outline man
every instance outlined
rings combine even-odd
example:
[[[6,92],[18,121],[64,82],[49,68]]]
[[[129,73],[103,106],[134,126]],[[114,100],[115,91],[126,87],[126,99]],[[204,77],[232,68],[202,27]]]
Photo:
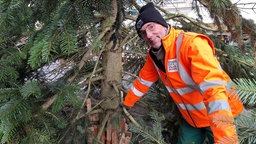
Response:
[[[163,82],[177,106],[184,120],[182,121],[179,132],[178,144],[183,144],[190,143],[201,144],[207,137],[210,143],[217,143],[224,139],[231,139],[233,143],[238,143],[238,139],[235,126],[232,120],[242,112],[244,108],[241,102],[237,97],[230,85],[231,81],[228,75],[222,70],[218,61],[214,55],[214,46],[211,40],[206,36],[200,34],[185,32],[181,30],[175,30],[172,26],[168,25],[159,12],[155,8],[152,2],[148,4],[142,7],[136,21],[136,25],[135,26],[139,36],[147,43],[150,45],[146,61],[143,67],[140,71],[138,78],[134,81],[133,86],[128,92],[123,103],[124,106],[131,107],[147,92],[150,86],[160,78]],[[220,126],[216,119],[227,120],[224,126]]]

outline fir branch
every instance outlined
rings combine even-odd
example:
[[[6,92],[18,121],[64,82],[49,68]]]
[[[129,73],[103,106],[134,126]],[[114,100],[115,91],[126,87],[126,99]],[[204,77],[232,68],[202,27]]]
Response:
[[[217,114],[216,114],[213,119],[213,123],[220,129],[227,129],[234,128],[235,130],[235,122],[233,118],[234,117],[228,117],[227,115]],[[236,134],[232,136],[226,136],[221,138],[217,143],[218,144],[232,144],[237,141],[237,136]]]
[[[238,133],[239,139],[241,143],[256,143],[256,114],[254,110],[246,110],[236,118],[236,124],[238,128]]]
[[[18,73],[15,68],[5,65],[1,65],[0,63],[0,70],[1,68],[0,75],[0,83],[1,83],[0,85],[6,83],[4,84],[9,84],[14,81],[18,78]]]
[[[57,94],[55,94],[55,95],[48,99],[41,107],[43,110],[47,110],[54,102],[57,97]]]
[[[5,123],[2,123],[1,121],[0,129],[1,133],[0,131],[1,137],[1,143],[6,143],[11,140],[11,139],[15,137],[16,136],[14,136],[17,129],[16,128],[15,122],[14,124],[12,121],[7,121],[6,119]]]
[[[218,127],[224,129],[228,127],[234,126],[234,121],[233,117],[229,117],[225,115],[220,114],[216,114],[213,119],[213,123]]]
[[[34,97],[38,98],[42,96],[41,93],[41,89],[39,87],[37,82],[35,81],[27,81],[22,87],[20,91],[22,96],[23,96],[24,99],[28,98],[30,96],[36,96]]]
[[[1,138],[1,142],[4,143],[8,141],[12,140],[15,134],[17,129],[28,122],[32,119],[32,112],[27,101],[22,99],[14,99],[13,97],[13,99],[1,105],[0,110],[0,134],[2,134]]]
[[[240,79],[234,79],[234,82],[236,86],[236,90],[238,94],[239,95],[241,100],[244,104],[255,105],[256,103],[256,80],[252,79],[238,78]]]
[[[104,49],[102,49],[99,54],[99,56],[94,67],[93,71],[90,76],[88,86],[87,92],[88,91],[86,95],[80,108],[80,110],[76,116],[74,120],[72,120],[72,122],[76,122],[81,116],[79,115],[83,115],[83,112],[82,112],[88,98],[90,89],[91,89],[91,80],[93,77],[95,72],[100,59],[100,55],[104,52]]]
[[[80,100],[77,96],[81,94],[81,92],[78,86],[77,85],[67,84],[63,85],[61,83],[58,87],[57,85],[58,90],[56,99],[54,99],[54,102],[52,106],[52,111],[56,112],[62,109],[64,105],[68,103],[74,105],[72,106],[77,106],[81,104]]]
[[[88,57],[90,57],[92,50],[92,48],[88,48],[90,49],[86,51],[83,56],[78,65],[78,69],[79,68],[77,72],[76,70],[76,73],[72,76],[70,77],[68,81],[71,82],[75,79],[79,72],[82,68],[82,66],[83,68],[85,64],[88,59]],[[91,56],[95,56],[97,55],[93,55]]]
[[[217,142],[215,143],[218,144],[237,144],[235,143],[237,140],[237,135],[232,135],[234,136],[227,136],[229,137],[226,136],[222,138]]]
[[[51,45],[47,40],[39,38],[40,39],[35,40],[33,47],[31,47],[30,52],[31,57],[30,55],[28,62],[29,64],[32,68],[37,68],[39,66],[43,63],[48,63],[50,60],[49,55],[51,50],[50,49]]]
[[[13,97],[18,95],[19,93],[19,89],[17,88],[2,88],[4,89],[0,89],[0,99],[1,103],[2,103],[10,99],[10,98],[14,98]]]
[[[97,144],[100,140],[100,138],[104,129],[107,122],[109,118],[110,114],[110,112],[108,111],[101,124],[101,126],[97,135],[97,136],[94,141],[94,144]]]
[[[124,113],[135,126],[140,127],[141,127],[139,124],[127,110],[125,107],[122,107],[122,109]],[[123,91],[120,91],[120,103],[123,103]],[[115,89],[117,89],[116,87]]]
[[[139,127],[135,125],[130,125],[130,130],[138,135],[135,138],[135,140],[139,138],[139,136],[142,136],[143,138],[144,143],[153,143],[162,144],[166,144],[162,136],[162,130],[161,122],[165,119],[163,115],[161,116],[158,112],[154,111],[153,110],[150,114],[151,117],[153,121],[153,125],[151,126],[146,125],[148,124],[141,124],[145,127]]]

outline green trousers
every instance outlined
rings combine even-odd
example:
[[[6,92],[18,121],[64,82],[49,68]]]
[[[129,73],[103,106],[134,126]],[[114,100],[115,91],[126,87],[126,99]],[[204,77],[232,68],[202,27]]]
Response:
[[[183,119],[182,118],[179,132],[178,143],[176,144],[212,144],[214,143],[214,139],[213,134],[210,128],[211,127],[199,128],[195,128],[191,126]],[[242,110],[244,111],[235,118],[234,119],[235,121],[239,120],[239,116],[240,117],[244,114],[250,113],[245,110]],[[238,128],[236,125],[236,129],[238,133]]]
[[[213,144],[214,142],[213,134],[210,128],[211,127],[199,128],[195,128],[191,126],[183,119],[182,120],[179,131],[178,144]]]

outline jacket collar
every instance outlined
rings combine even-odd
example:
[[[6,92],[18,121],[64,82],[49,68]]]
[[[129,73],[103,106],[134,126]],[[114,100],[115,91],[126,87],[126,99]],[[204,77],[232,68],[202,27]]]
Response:
[[[171,50],[171,49],[175,48],[175,43],[178,36],[182,31],[183,30],[178,30],[174,29],[171,25],[170,28],[169,32],[166,36],[162,38],[162,44],[166,52]]]

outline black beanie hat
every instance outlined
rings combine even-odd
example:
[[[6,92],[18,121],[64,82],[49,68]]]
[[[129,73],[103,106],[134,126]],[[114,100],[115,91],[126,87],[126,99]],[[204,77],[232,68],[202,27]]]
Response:
[[[149,22],[155,22],[162,25],[162,26],[167,27],[168,27],[168,25],[162,16],[159,11],[156,10],[153,3],[151,2],[145,5],[140,9],[138,17],[137,17],[135,26],[138,34],[139,36],[139,32],[143,25]]]

